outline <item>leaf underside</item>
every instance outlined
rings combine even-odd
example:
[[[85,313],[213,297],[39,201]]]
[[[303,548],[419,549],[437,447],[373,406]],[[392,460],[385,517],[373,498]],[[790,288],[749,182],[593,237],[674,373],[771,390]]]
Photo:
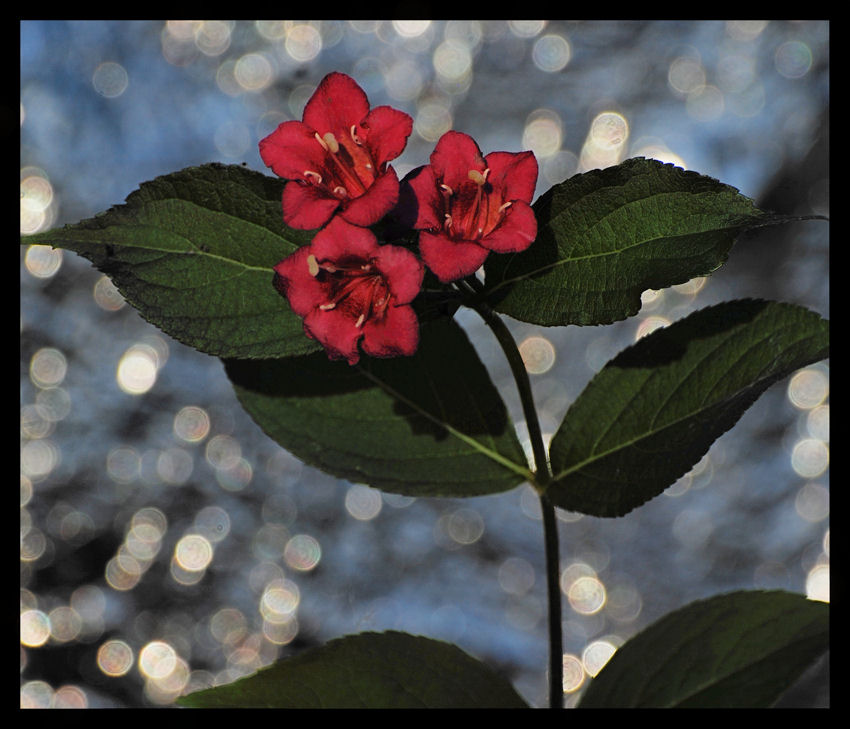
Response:
[[[759,300],[737,300],[709,307],[648,335],[607,363],[572,404],[551,443],[550,458],[555,478],[547,491],[554,504],[568,510],[604,517],[621,516],[659,494],[687,472],[702,458],[714,441],[734,424],[768,387],[799,368],[829,356],[829,323],[817,314],[799,306]]]
[[[230,684],[194,693],[177,700],[180,705],[195,708],[335,708],[339,709],[380,708],[529,708],[509,683],[484,664],[450,644],[418,636],[391,631],[383,633],[365,633],[336,639],[323,646],[281,661],[253,675]]]
[[[829,646],[829,605],[784,591],[742,591],[717,596],[693,603],[665,616],[624,644],[591,682],[579,704],[579,708],[764,708],[772,706],[792,684]]]

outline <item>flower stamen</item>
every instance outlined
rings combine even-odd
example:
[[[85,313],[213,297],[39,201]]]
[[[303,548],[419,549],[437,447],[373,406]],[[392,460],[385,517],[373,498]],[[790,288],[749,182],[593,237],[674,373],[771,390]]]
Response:
[[[311,254],[307,256],[308,272],[313,277],[317,276],[319,272],[319,265],[317,260],[314,255]]]

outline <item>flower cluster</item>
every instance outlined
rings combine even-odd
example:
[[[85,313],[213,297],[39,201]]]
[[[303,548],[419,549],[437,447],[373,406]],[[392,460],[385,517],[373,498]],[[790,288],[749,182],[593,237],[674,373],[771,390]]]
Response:
[[[361,351],[376,358],[414,354],[419,342],[419,324],[411,304],[420,292],[426,266],[444,284],[475,274],[491,251],[497,253],[524,251],[536,237],[537,227],[531,204],[539,169],[533,153],[493,152],[484,157],[473,138],[451,130],[438,141],[428,164],[415,169],[400,182],[390,162],[403,152],[414,125],[409,115],[387,106],[371,108],[367,96],[354,80],[341,72],[326,75],[305,107],[301,121],[286,121],[259,143],[260,155],[273,172],[286,180],[282,197],[283,221],[290,227],[308,230],[319,229],[312,241],[275,266],[275,285],[303,321],[305,333],[322,344],[330,358],[358,363]],[[418,233],[418,256],[405,247],[379,243],[370,227],[388,215]]]

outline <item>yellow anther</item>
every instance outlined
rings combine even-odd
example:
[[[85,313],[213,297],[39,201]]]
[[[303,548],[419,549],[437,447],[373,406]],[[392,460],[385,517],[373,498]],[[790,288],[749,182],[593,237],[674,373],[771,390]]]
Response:
[[[451,196],[453,194],[453,190],[449,186],[445,184],[441,184],[440,186],[442,190]]]
[[[362,146],[362,141],[356,133],[356,125],[352,125],[350,129],[350,134],[353,140],[358,146]]]
[[[468,178],[473,181],[480,186],[484,184],[486,181],[487,174],[489,173],[489,168],[485,170],[483,174],[477,170],[469,170],[468,174]]]
[[[328,151],[328,146],[324,139],[320,136],[318,132],[317,131],[314,135],[315,138],[319,143],[325,151]]]
[[[303,173],[305,177],[313,180],[314,184],[319,185],[322,183],[322,176],[318,173],[314,171],[310,170],[305,170]]]
[[[330,302],[332,303],[322,304],[318,308],[324,311],[330,310],[335,308],[336,304],[335,302]]]
[[[512,201],[508,201],[500,206],[498,212],[502,212],[512,205]]]
[[[343,198],[348,197],[348,193],[345,187],[341,186],[334,187],[333,193],[339,197]]]
[[[308,271],[311,276],[316,277],[319,272],[319,267],[317,259],[314,255],[310,254],[307,258]]]
[[[333,133],[329,132],[322,136],[326,146],[326,147],[332,154],[336,154],[339,150],[339,144],[336,139]]]
[[[356,328],[360,328],[363,324],[365,320],[365,314],[360,314],[355,324]]]

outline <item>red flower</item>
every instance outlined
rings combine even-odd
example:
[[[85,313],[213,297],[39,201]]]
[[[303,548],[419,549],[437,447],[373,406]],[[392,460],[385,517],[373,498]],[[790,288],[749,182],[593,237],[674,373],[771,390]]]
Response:
[[[282,197],[284,222],[293,228],[312,229],[323,226],[338,209],[343,218],[356,225],[369,226],[381,219],[397,203],[399,184],[396,172],[386,163],[400,155],[412,130],[411,116],[388,106],[381,106],[371,109],[366,95],[353,79],[343,73],[331,73],[323,79],[305,107],[302,121],[286,121],[258,144],[263,162],[279,176],[288,180]]]
[[[419,335],[418,319],[410,303],[419,293],[425,269],[417,257],[406,248],[379,244],[370,229],[355,226],[336,216],[315,237],[310,245],[302,247],[275,266],[275,286],[286,296],[293,311],[304,320],[305,333],[323,345],[331,359],[345,359],[352,365],[359,361],[358,342],[366,354],[376,357],[411,355],[417,350]]]
[[[424,262],[442,282],[457,280],[473,273],[483,264],[490,251],[499,253],[516,252],[526,249],[537,236],[537,222],[530,204],[534,193],[538,171],[537,162],[532,152],[494,152],[483,157],[475,141],[468,135],[450,130],[441,137],[430,157],[430,164],[413,171],[405,178],[398,217],[413,228],[420,230],[419,247]]]

